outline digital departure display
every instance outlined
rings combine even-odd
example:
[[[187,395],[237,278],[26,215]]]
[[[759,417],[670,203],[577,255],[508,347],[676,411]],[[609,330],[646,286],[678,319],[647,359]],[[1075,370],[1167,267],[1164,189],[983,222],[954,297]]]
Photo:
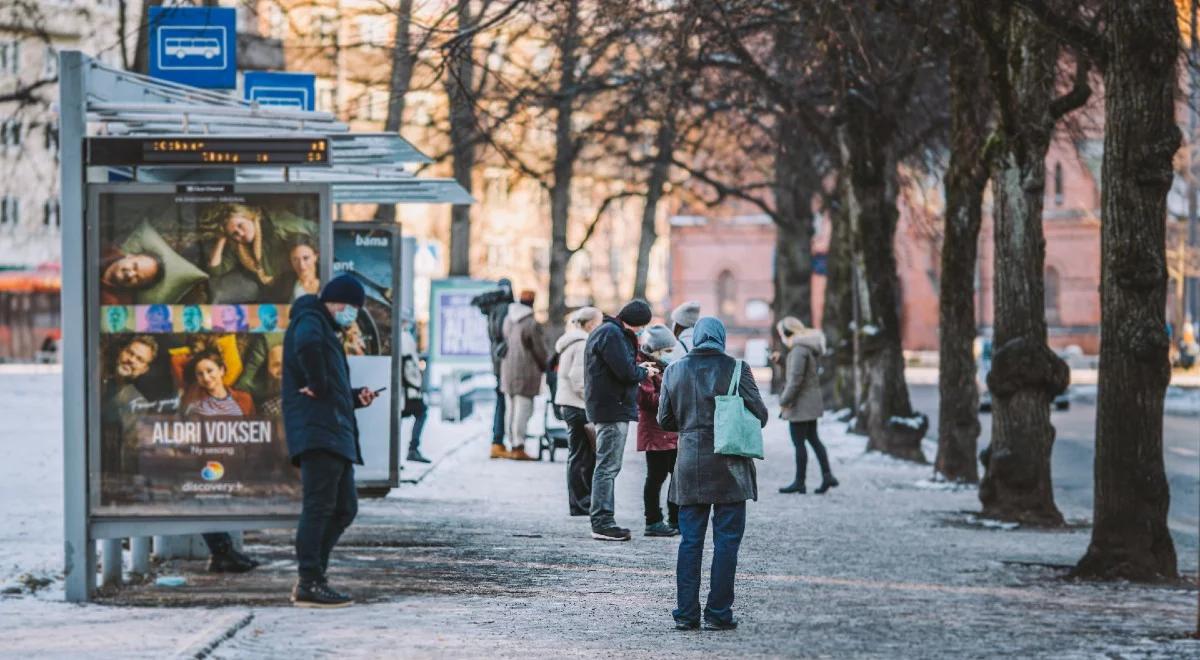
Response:
[[[87,137],[87,163],[96,166],[155,166],[220,167],[269,166],[326,166],[330,164],[329,141],[324,137],[266,138],[243,137],[227,137],[209,138],[193,135],[146,137]]]

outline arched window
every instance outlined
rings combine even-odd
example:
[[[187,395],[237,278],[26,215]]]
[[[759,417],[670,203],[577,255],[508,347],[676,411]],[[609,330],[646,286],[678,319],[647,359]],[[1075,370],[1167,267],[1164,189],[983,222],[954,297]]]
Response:
[[[1058,271],[1053,267],[1048,266],[1045,271],[1044,282],[1044,311],[1046,322],[1048,326],[1057,326],[1061,324],[1059,302],[1060,304],[1060,280]]]
[[[1054,202],[1056,206],[1061,206],[1064,202],[1064,178],[1063,169],[1061,163],[1056,162],[1054,168]]]
[[[727,323],[735,319],[737,311],[736,292],[736,280],[732,272],[728,270],[724,270],[719,275],[717,279],[717,301],[718,313],[722,320]]]

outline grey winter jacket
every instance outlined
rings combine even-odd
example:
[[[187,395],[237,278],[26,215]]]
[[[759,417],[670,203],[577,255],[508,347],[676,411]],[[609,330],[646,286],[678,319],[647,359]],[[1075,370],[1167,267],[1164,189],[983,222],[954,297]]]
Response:
[[[786,360],[786,384],[780,395],[780,418],[790,422],[799,422],[815,420],[821,417],[824,409],[818,371],[819,356],[824,352],[824,336],[820,331],[809,330],[794,338]]]
[[[584,396],[585,383],[584,352],[588,334],[580,329],[572,328],[556,341],[555,350],[559,355],[557,388],[554,403],[561,406],[570,406],[581,409],[586,407]]]
[[[678,451],[668,499],[680,505],[734,503],[757,499],[756,473],[753,459],[713,453],[715,396],[727,394],[736,360],[717,349],[695,348],[685,357],[669,366],[665,371],[658,413],[658,421],[663,430],[679,432]],[[742,372],[738,388],[747,408],[765,426],[769,416],[749,366],[742,362]]]
[[[544,337],[541,327],[533,317],[533,309],[520,303],[511,303],[504,324],[504,335],[507,345],[507,352],[501,364],[500,383],[501,392],[511,395],[533,398],[540,392],[548,359]]]

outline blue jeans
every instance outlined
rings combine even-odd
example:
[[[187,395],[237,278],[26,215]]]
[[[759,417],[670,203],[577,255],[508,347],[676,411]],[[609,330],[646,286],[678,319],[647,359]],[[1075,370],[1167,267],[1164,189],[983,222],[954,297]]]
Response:
[[[303,502],[295,542],[300,578],[304,581],[320,581],[324,580],[332,550],[344,531],[353,521],[357,513],[357,496],[352,462],[343,457],[326,451],[314,450],[300,455]]]
[[[506,427],[505,423],[506,415],[506,408],[505,395],[499,390],[499,384],[495,388],[496,400],[493,419],[493,444],[503,446],[506,433]],[[499,376],[497,373],[497,384],[499,381]]]
[[[699,598],[704,544],[710,510],[713,518],[713,542],[714,548],[708,597],[703,613],[705,619],[720,623],[728,623],[733,620],[734,584],[738,552],[745,528],[746,507],[744,502],[732,504],[707,504],[679,506],[679,527],[681,534],[677,564],[677,608],[672,612],[676,621],[699,624],[701,617]]]
[[[590,520],[593,531],[615,527],[615,480],[621,469],[628,427],[628,422],[614,422],[612,423],[596,423],[597,432],[596,463],[593,475],[590,504]]]

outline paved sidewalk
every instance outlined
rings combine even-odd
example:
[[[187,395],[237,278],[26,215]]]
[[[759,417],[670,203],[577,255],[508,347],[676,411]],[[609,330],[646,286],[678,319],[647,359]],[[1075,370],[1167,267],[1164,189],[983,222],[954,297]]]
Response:
[[[82,608],[26,597],[0,600],[0,632],[19,642],[0,651],[29,657],[39,648],[69,656],[56,629],[69,620],[73,639],[116,637],[121,656],[161,657],[195,646],[194,634],[250,611],[254,620],[214,648],[213,657],[575,657],[601,654],[623,657],[903,657],[1197,657],[1200,643],[1180,638],[1195,623],[1195,588],[1078,584],[1062,581],[1063,568],[1081,557],[1089,539],[1085,528],[1053,532],[1002,529],[975,524],[968,512],[979,508],[974,490],[946,490],[925,481],[931,470],[863,453],[864,439],[843,435],[835,422],[822,425],[842,486],[826,496],[784,496],[774,491],[790,477],[791,449],[784,424],[774,420],[768,430],[767,460],[760,464],[761,501],[751,504],[739,571],[736,613],[744,622],[738,631],[678,633],[671,628],[676,540],[636,536],[629,544],[591,541],[586,520],[566,515],[564,462],[522,463],[488,460],[485,436],[446,457],[420,484],[404,486],[384,500],[368,501],[335,556],[331,579],[358,594],[362,604],[340,611],[301,611],[286,606],[294,569],[289,532],[252,534],[249,548],[269,563],[248,576],[208,577],[199,562],[175,562],[166,569],[188,573],[191,583],[182,589],[129,588],[99,604]],[[617,522],[640,531],[644,460],[630,442],[618,488]],[[10,613],[19,615],[20,627],[6,630]],[[134,605],[165,605],[167,609],[129,608]],[[214,609],[175,609],[185,603]],[[1195,571],[1195,558],[1184,558],[1184,566]],[[1066,511],[1069,519],[1088,512]]]

